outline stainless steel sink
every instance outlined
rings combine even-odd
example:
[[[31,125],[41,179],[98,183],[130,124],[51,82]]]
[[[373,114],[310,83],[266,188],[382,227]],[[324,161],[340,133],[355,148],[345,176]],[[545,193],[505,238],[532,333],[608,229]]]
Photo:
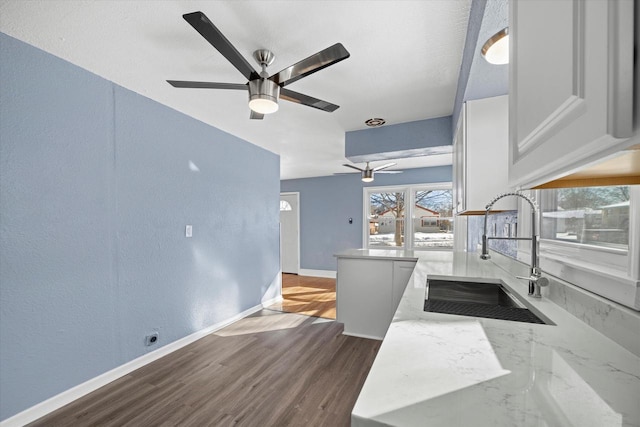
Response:
[[[546,324],[554,324],[540,313],[535,313],[521,300],[505,288],[501,283],[480,282],[453,280],[429,279],[427,283],[427,298],[425,302],[424,311],[467,316],[480,317],[531,323]]]

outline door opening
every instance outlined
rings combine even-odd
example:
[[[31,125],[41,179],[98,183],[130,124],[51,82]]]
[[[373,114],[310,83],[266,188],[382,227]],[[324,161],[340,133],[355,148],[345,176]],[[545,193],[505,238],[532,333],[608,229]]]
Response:
[[[283,273],[288,273],[299,274],[299,268],[299,193],[281,193],[280,198],[280,229],[281,269]]]

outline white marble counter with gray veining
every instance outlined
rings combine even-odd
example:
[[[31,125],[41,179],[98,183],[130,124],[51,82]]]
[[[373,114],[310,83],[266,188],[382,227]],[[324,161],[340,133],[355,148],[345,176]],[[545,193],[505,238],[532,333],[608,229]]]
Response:
[[[482,261],[473,253],[391,251],[383,250],[349,250],[337,257],[402,259],[413,258],[418,262],[352,413],[352,426],[390,425],[395,426],[510,426],[640,426],[640,358],[582,322],[547,299],[535,300],[526,296],[527,283],[515,278],[489,261]],[[445,276],[500,279],[511,291],[523,296],[532,307],[556,324],[544,325],[423,312],[427,276]]]

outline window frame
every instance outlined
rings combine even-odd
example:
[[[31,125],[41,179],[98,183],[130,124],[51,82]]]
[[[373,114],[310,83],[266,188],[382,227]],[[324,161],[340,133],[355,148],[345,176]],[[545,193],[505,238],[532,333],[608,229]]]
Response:
[[[363,187],[363,217],[362,239],[363,243],[362,247],[368,249],[382,249],[379,247],[369,245],[369,229],[370,193],[393,192],[405,192],[404,226],[403,231],[405,238],[402,246],[389,247],[384,249],[394,250],[407,250],[430,251],[438,250],[443,251],[453,251],[453,247],[449,248],[436,247],[432,248],[422,247],[415,247],[415,241],[413,220],[419,218],[414,218],[415,196],[415,191],[428,190],[450,190],[452,195],[452,204],[453,202],[453,182],[441,182],[437,183],[428,183],[401,185],[383,186],[373,186]],[[453,231],[454,239],[452,239],[452,246],[454,246],[456,229],[454,225]],[[455,217],[453,214],[450,220],[453,222]]]
[[[629,244],[627,250],[608,247],[540,238],[540,264],[543,272],[559,278],[572,284],[636,310],[640,310],[640,249],[640,185],[631,185],[630,189],[629,228]],[[529,206],[519,200],[518,205],[519,220],[518,237],[529,237],[531,232],[531,224]],[[540,204],[540,212],[536,219],[539,235],[542,235],[542,211],[545,200],[541,190],[530,190],[529,194]],[[528,264],[530,258],[530,242],[520,241],[518,245],[518,260]]]

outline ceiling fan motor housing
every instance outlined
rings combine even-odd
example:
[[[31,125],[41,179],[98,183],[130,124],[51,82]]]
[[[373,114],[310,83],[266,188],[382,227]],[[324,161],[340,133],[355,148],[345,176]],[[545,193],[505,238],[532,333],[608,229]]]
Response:
[[[278,100],[280,92],[280,86],[272,81],[265,78],[261,78],[249,81],[249,105],[251,109],[259,113],[266,114],[277,111]],[[268,112],[264,110],[265,104],[275,105],[275,109]]]

